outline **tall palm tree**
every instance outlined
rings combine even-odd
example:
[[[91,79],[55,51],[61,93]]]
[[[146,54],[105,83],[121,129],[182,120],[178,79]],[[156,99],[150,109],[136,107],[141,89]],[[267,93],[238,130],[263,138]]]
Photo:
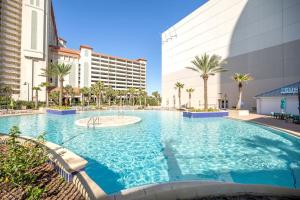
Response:
[[[160,93],[159,95],[158,91],[154,91],[153,93],[152,91],[152,97],[153,95],[156,101],[157,101],[157,104],[159,107],[160,103]]]
[[[81,94],[82,98],[82,104],[84,107],[85,103],[85,98],[88,94],[89,96],[90,90],[88,87],[84,87],[80,89]]]
[[[189,98],[189,108],[191,108],[191,100],[192,94],[194,91],[194,89],[192,88],[188,88],[190,89],[186,89],[187,94],[188,92]]]
[[[236,109],[240,109],[241,107],[242,99],[243,87],[243,83],[247,83],[249,81],[253,80],[253,77],[249,74],[245,74],[235,73],[232,78],[238,85],[239,92],[239,96],[237,106],[236,104]]]
[[[70,85],[66,85],[64,88],[66,92],[69,97],[69,102],[72,107],[72,104],[74,96],[74,90],[72,86]]]
[[[113,98],[114,92],[113,88],[110,86],[109,86],[105,88],[105,93],[108,99],[108,103],[110,107],[111,104],[111,99]]]
[[[104,86],[103,82],[99,81],[97,82],[96,83],[92,85],[92,90],[96,96],[97,106],[98,107],[102,106],[101,105],[101,101],[103,92],[105,88],[104,87]]]
[[[225,63],[225,61],[221,59],[221,57],[217,55],[214,55],[210,56],[206,53],[202,55],[201,58],[198,56],[196,56],[194,60],[190,62],[194,65],[191,67],[186,67],[186,68],[194,71],[199,73],[202,78],[204,82],[204,109],[207,110],[208,108],[207,86],[207,84],[209,76],[214,76],[215,74],[227,71],[227,70],[224,69],[223,66]]]
[[[39,88],[41,87],[35,86],[37,87],[34,87],[31,89],[35,91],[35,109],[39,108],[38,107],[38,91],[42,90]]]
[[[131,88],[128,89],[128,92],[130,96],[130,101],[134,107],[134,96],[136,92],[136,89],[131,87]]]
[[[181,89],[183,89],[184,85],[183,83],[177,82],[175,84],[175,88],[178,89],[178,94],[179,106],[179,110],[181,107]]]
[[[50,88],[51,86],[49,82],[44,82],[40,84],[40,87],[45,87],[45,91],[46,91],[45,95],[46,107],[49,107],[49,98]]]
[[[62,106],[63,94],[63,87],[64,77],[68,75],[71,71],[72,65],[61,63],[63,64],[55,63],[50,63],[50,64],[47,69],[42,69],[42,76],[51,77],[58,77],[60,87],[59,100],[59,106]]]

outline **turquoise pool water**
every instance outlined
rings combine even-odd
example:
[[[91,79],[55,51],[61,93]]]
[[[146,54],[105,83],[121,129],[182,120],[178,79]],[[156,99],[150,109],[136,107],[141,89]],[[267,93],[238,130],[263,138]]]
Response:
[[[300,139],[284,133],[253,124],[228,119],[216,118],[195,119],[183,118],[180,113],[173,112],[147,111],[127,111],[123,114],[141,117],[142,123],[116,128],[88,129],[74,125],[75,120],[92,116],[117,114],[116,110],[104,112],[87,112],[79,114],[66,116],[59,116],[49,114],[0,118],[0,132],[7,133],[11,126],[18,125],[25,136],[34,136],[43,131],[47,132],[46,139],[63,146],[82,156],[89,161],[86,170],[90,177],[102,187],[109,194],[131,187],[147,184],[181,180],[212,180],[256,184],[268,184],[300,189]]]

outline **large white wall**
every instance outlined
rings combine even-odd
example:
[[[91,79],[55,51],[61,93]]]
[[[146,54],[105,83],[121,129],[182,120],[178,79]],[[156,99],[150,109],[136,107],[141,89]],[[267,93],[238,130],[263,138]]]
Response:
[[[203,82],[197,73],[184,69],[188,66],[192,66],[190,62],[197,55],[201,55],[204,53],[221,55],[223,59],[228,59],[228,63],[226,67],[229,71],[222,75],[218,75],[209,78],[209,89],[208,93],[209,103],[212,106],[217,104],[218,99],[226,93],[229,99],[229,105],[232,106],[236,103],[237,93],[237,87],[229,77],[235,72],[246,73],[250,73],[254,76],[255,80],[246,85],[245,104],[248,108],[254,107],[255,103],[254,96],[259,93],[267,91],[283,85],[298,81],[300,74],[300,70],[297,59],[293,52],[298,52],[300,45],[293,42],[300,40],[300,1],[294,0],[211,0],[162,33],[162,105],[166,107],[166,102],[169,101],[169,106],[173,105],[173,95],[176,95],[176,102],[178,102],[177,93],[174,89],[174,84],[178,81],[184,83],[185,87],[182,93],[182,104],[188,103],[188,95],[185,89],[191,87],[196,90],[192,95],[192,106],[199,107],[199,103],[203,105]]]
[[[23,0],[22,17],[21,56],[21,66],[20,87],[21,85],[20,95],[18,99],[24,100],[28,100],[28,86],[23,83],[29,83],[29,98],[31,101],[32,95],[36,94],[32,91],[32,87],[39,86],[41,83],[46,81],[45,77],[40,76],[41,72],[41,69],[46,67],[48,63],[48,47],[50,38],[49,34],[52,31],[50,27],[51,19],[51,0]],[[39,92],[39,100],[43,101],[45,98],[45,88],[40,88],[43,90]]]

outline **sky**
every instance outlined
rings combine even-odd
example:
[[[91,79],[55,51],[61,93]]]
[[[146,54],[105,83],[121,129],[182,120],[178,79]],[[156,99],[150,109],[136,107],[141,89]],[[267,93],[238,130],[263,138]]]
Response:
[[[151,93],[154,91],[161,91],[161,33],[170,27],[206,2],[206,0],[53,0],[55,16],[59,36],[67,40],[67,48],[79,49],[80,45],[89,45],[97,52],[126,58],[131,59],[144,58],[148,60],[146,78],[147,92]]]

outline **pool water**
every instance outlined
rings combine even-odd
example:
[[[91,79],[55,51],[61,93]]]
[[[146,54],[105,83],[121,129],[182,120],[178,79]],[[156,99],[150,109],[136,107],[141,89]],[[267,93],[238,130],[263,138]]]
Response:
[[[61,145],[67,148],[88,160],[86,170],[89,176],[108,194],[114,193],[124,189],[147,184],[184,180],[210,180],[254,184],[267,184],[293,188],[300,188],[300,139],[293,136],[258,125],[224,118],[207,118],[197,119],[183,118],[182,113],[163,111],[125,111],[124,115],[138,116],[143,120],[139,123],[122,127],[89,129],[85,127],[79,127],[75,125],[75,120],[93,116],[118,114],[118,111],[107,111],[97,112],[93,111],[72,115],[60,116],[48,114],[0,118],[0,132],[7,133],[12,125],[18,125],[24,135],[33,136],[45,131],[47,140]]]

